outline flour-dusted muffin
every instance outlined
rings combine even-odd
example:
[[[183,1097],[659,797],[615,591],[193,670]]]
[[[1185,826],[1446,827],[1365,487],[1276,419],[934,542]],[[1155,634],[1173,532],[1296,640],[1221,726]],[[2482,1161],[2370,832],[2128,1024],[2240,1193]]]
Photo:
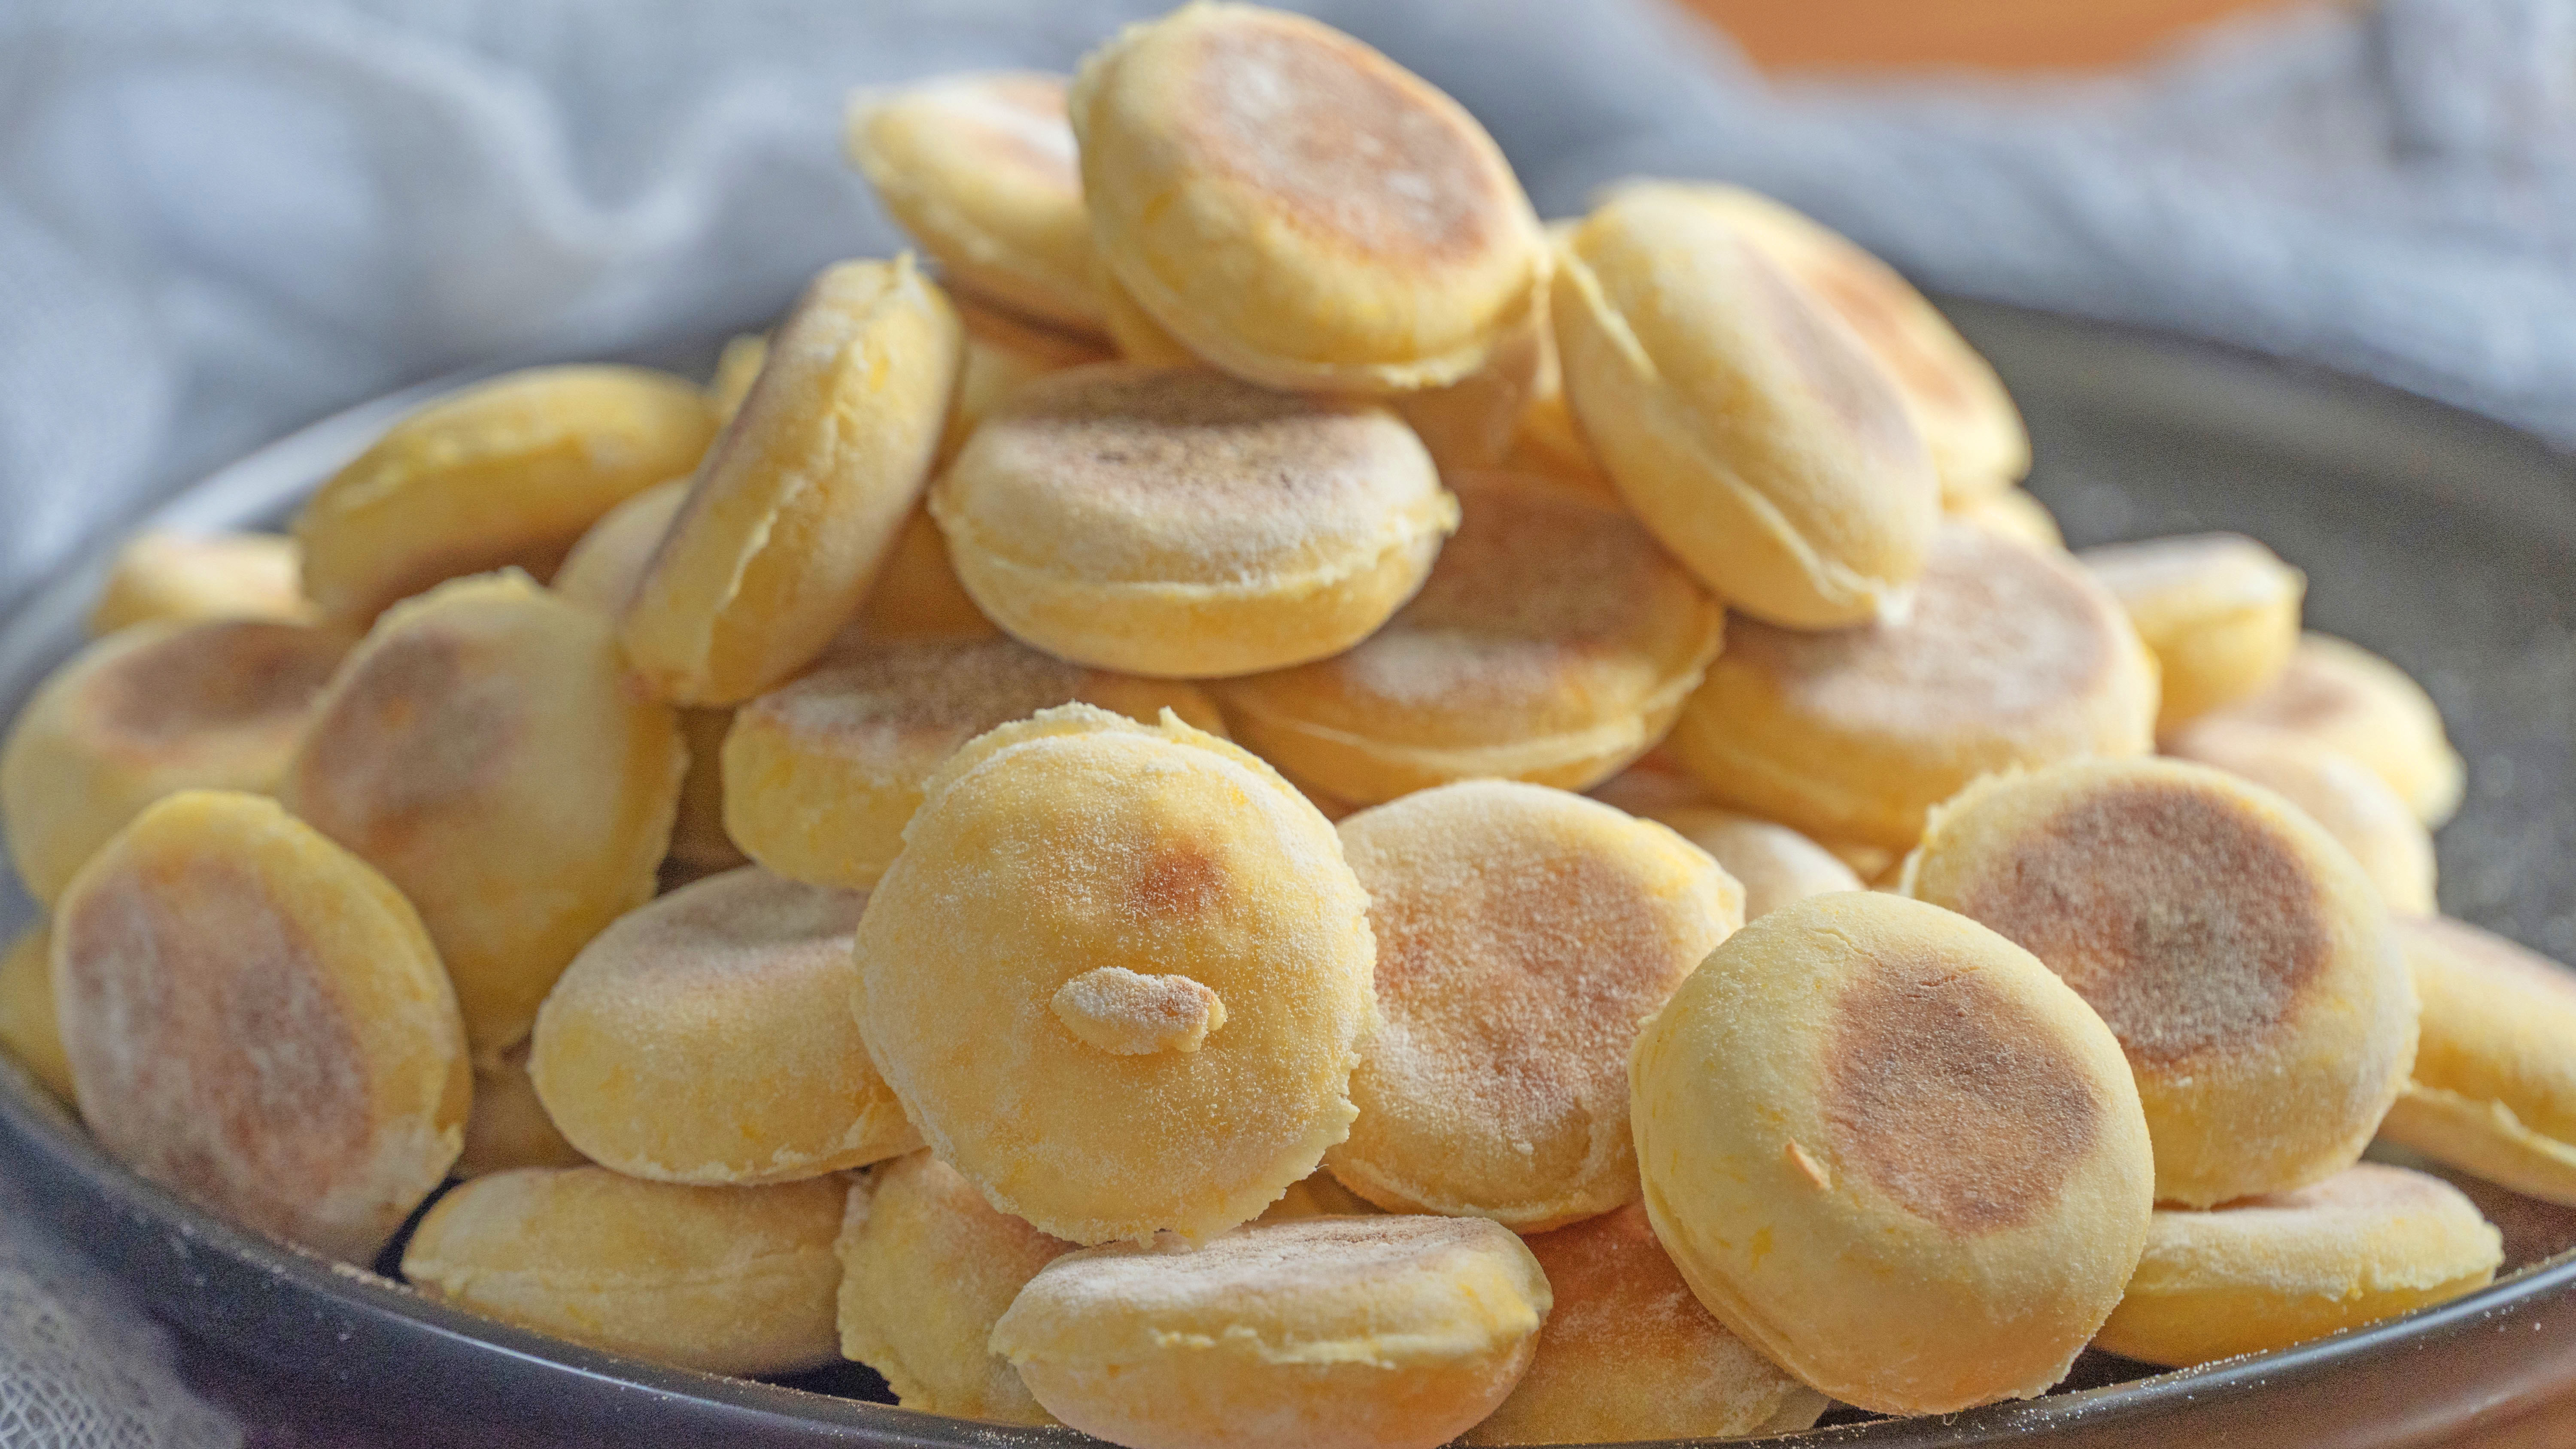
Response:
[[[2410,1081],[2379,1128],[2383,1137],[2523,1194],[2576,1207],[2576,972],[2487,931],[2456,920],[2427,917],[2394,922],[2420,1001],[2420,1041]]]
[[[2258,694],[2214,711],[2205,718],[2280,730],[2342,751],[2379,773],[2428,827],[2439,828],[2457,809],[2464,789],[2465,765],[2447,738],[2439,709],[2424,688],[2393,663],[2347,641],[2311,631],[2302,636],[2278,680]]]
[[[1589,444],[1625,501],[1672,552],[1732,608],[1788,629],[1831,629],[1900,617],[1931,552],[1941,488],[1897,387],[1848,327],[1748,240],[1725,214],[1685,187],[1634,185],[1621,188],[1559,243],[1551,308],[1568,398]]]
[[[1580,790],[1602,780],[1659,741],[1723,644],[1722,609],[1624,512],[1538,480],[1494,474],[1453,475],[1464,518],[1418,595],[1380,629],[1345,652],[1302,666],[1220,682],[1214,687],[1238,738],[1292,775],[1344,799],[1367,804],[1463,778],[1505,778]]]
[[[476,1055],[488,1060],[523,1040],[547,991],[580,948],[617,916],[649,899],[669,840],[687,759],[673,710],[634,688],[606,617],[558,598],[514,571],[453,581],[386,612],[332,680],[286,770],[279,795],[296,814],[382,871],[419,911],[452,978]]]
[[[587,1158],[635,1177],[696,1184],[757,1184],[810,1177],[896,1156],[919,1142],[872,1063],[847,1005],[856,978],[849,949],[865,894],[804,885],[752,865],[694,882],[627,913],[589,942],[555,984],[536,1020],[528,1071],[549,1116]]]
[[[1485,1216],[1521,1232],[1540,1232],[1632,1202],[1639,1187],[1628,1113],[1627,1051],[1641,1025],[1742,918],[1742,888],[1706,855],[1665,828],[1576,794],[1489,779],[1419,791],[1340,822],[1343,851],[1368,898],[1378,953],[1374,987],[1386,1024],[1367,1044],[1350,1090],[1360,1113],[1349,1138],[1325,1155],[1336,1178],[1391,1210]]]
[[[1127,30],[1085,60],[1068,99],[1096,247],[1106,269],[1135,305],[1200,358],[1253,382],[1289,390],[1383,395],[1451,384],[1485,368],[1535,306],[1548,269],[1536,218],[1496,144],[1457,103],[1356,40],[1306,18],[1242,4],[1195,4]]]
[[[133,1169],[222,1217],[343,1261],[364,1265],[443,1178],[460,1149],[470,1090],[467,1044],[455,997],[419,916],[383,876],[262,796],[190,789],[153,803],[85,865],[61,898],[53,921],[50,969],[60,1035],[82,1117],[102,1147]]]
[[[1079,330],[1098,330],[1102,310],[1093,281],[1096,266],[1073,133],[1066,114],[1066,78],[1032,71],[947,75],[900,87],[861,91],[850,98],[845,135],[845,151],[898,223],[936,261],[950,287],[1041,321]]]
[[[2160,732],[2173,730],[2215,709],[2259,693],[2280,678],[2297,644],[2306,577],[2255,540],[2231,533],[2155,539],[2086,549],[2077,557],[2121,602],[2161,666]]]
[[[50,968],[51,952],[49,929],[41,923],[22,934],[0,958],[0,1045],[38,1082],[68,1103],[74,1098],[75,1089],[59,1029]]]
[[[1552,1300],[1547,1278],[1519,1238],[1489,1221],[1423,1216],[1318,1217],[1242,1228],[1194,1248],[1176,1239],[1096,1248],[1059,1257],[1036,1274],[995,1327],[991,1346],[1010,1360],[1039,1402],[1069,1425],[1130,1449],[1430,1449],[1459,1437],[1506,1397],[1524,1372]]]
[[[833,1252],[845,1200],[844,1182],[834,1176],[756,1187],[688,1186],[640,1180],[593,1166],[518,1169],[475,1178],[450,1191],[426,1214],[403,1252],[402,1275],[424,1294],[492,1319],[647,1361],[734,1375],[792,1372],[830,1362],[835,1354],[834,1299],[840,1272]]]
[[[1459,512],[1416,436],[1383,405],[1274,393],[1206,369],[1110,364],[1055,373],[1019,389],[979,427],[929,498],[959,576],[981,611],[1016,638],[1067,660],[1164,678],[1239,675],[1335,655],[1373,632],[1420,587]]]
[[[1743,918],[1749,922],[1777,908],[1811,896],[1863,889],[1864,883],[1848,864],[1809,838],[1782,825],[1714,807],[1690,805],[1662,805],[1633,812],[1667,826],[1707,853],[1739,883],[1744,893]]]
[[[962,329],[944,294],[906,256],[891,262],[847,261],[821,271],[772,335],[757,382],[706,458],[621,618],[620,640],[637,673],[665,699],[702,706],[735,704],[781,682],[811,662],[859,609],[928,477],[961,367]]]
[[[2430,1175],[2363,1162],[2296,1191],[2250,1197],[2208,1210],[2161,1208],[2154,1214],[2137,1274],[2095,1341],[2103,1348],[2151,1363],[2182,1366],[2276,1349],[2455,1298],[2488,1284],[2502,1259],[2500,1234],[2457,1189]]]
[[[2118,1301],[2145,1240],[2154,1184],[2147,1125],[2118,1042],[2087,1004],[2028,952],[1970,920],[1889,894],[1819,896],[1778,909],[1734,934],[1698,968],[1640,1036],[1633,1054],[1631,1111],[1653,1229],[1700,1301],[1733,1331],[1808,1384],[1850,1404],[1894,1414],[1941,1413],[2003,1398],[2036,1396],[2055,1384]]]
[[[871,1055],[929,1145],[1000,1209],[1077,1243],[1148,1238],[1163,1228],[1200,1240],[1256,1216],[1345,1137],[1355,1114],[1347,1089],[1362,1036],[1373,1024],[1373,947],[1364,894],[1323,816],[1258,759],[1167,714],[1156,727],[1076,703],[992,731],[966,746],[926,784],[902,853],[879,881],[858,931],[856,1009]]]
[[[2030,470],[2030,441],[2018,411],[1992,368],[1925,297],[1892,268],[1847,239],[1777,201],[1738,187],[1711,185],[1689,188],[1733,224],[1741,237],[1797,281],[1852,330],[1893,381],[1933,463],[1946,505],[2000,496]]]
[[[903,1407],[950,1416],[1017,1424],[1052,1424],[1009,1362],[989,1346],[992,1328],[1033,1275],[1075,1247],[990,1206],[971,1183],[925,1150],[880,1165],[853,1182],[836,1251],[843,1267],[837,1310],[842,1355],[879,1371]]]
[[[49,675],[15,721],[0,752],[0,828],[30,896],[51,903],[94,851],[150,802],[186,787],[273,792],[329,678],[351,646],[351,635],[328,626],[235,619],[140,624],[91,643]]]
[[[302,594],[300,552],[293,539],[281,535],[250,532],[197,534],[150,530],[131,536],[118,550],[86,624],[93,638],[144,622],[192,622],[214,619],[249,619],[283,622],[306,622],[315,611]]]
[[[2380,896],[2349,854],[2285,799],[2211,768],[2164,760],[2082,762],[1980,781],[1940,809],[1904,869],[1903,891],[1983,923],[2034,953],[2101,1014],[2127,1054],[2154,1138],[2157,1199],[2193,1207],[2307,1186],[2355,1162],[2404,1082],[2417,1045],[2417,1002]]]
[[[547,577],[586,530],[627,496],[696,468],[716,432],[716,420],[702,390],[675,376],[630,366],[569,366],[531,369],[503,375],[437,400],[405,418],[313,494],[295,519],[304,591],[328,617],[362,627],[385,607],[451,578],[513,565]]]
[[[1635,1205],[1530,1238],[1527,1245],[1546,1273],[1554,1303],[1527,1373],[1503,1405],[1459,1441],[1471,1445],[1599,1443],[1758,1436],[1807,1430],[1829,1402],[1737,1336],[1700,1304],[1657,1240],[1643,1205]]]
[[[1050,707],[1082,700],[1152,724],[1167,707],[1195,727],[1221,732],[1216,709],[1198,689],[1183,682],[1147,679],[1065,663],[1005,637],[865,647],[741,707],[723,744],[726,822],[730,837],[771,870],[797,880],[858,890],[873,884],[903,848],[903,830],[921,803],[923,784],[960,746],[991,729]]]
[[[1702,687],[1686,702],[1666,747],[1717,804],[1783,823],[1831,846],[1863,845],[1901,853],[1916,841],[1929,810],[1981,775],[2089,756],[2137,756],[2150,750],[2157,697],[2155,665],[2115,601],[2070,561],[1962,524],[1944,524],[1906,618],[1827,633],[1798,632],[1737,618]]]

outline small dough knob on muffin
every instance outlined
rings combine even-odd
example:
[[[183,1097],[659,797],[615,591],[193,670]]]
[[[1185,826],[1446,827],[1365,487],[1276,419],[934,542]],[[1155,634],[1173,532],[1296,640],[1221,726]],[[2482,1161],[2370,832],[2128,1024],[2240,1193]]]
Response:
[[[1195,1053],[1226,1020],[1226,1006],[1212,989],[1179,973],[1147,975],[1116,966],[1095,969],[1069,980],[1052,997],[1049,1006],[1070,1032],[1089,1045],[1114,1055],[1133,1056],[1162,1052]]]

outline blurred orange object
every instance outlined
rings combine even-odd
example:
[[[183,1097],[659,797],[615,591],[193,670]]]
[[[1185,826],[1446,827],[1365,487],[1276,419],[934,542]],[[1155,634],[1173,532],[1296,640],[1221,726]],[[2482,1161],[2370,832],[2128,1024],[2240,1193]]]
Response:
[[[2137,59],[2186,30],[2229,15],[2282,5],[2285,0],[1680,0],[1730,33],[1754,61],[1765,69],[1887,69],[1931,66],[1989,68],[2076,68],[2112,66]]]

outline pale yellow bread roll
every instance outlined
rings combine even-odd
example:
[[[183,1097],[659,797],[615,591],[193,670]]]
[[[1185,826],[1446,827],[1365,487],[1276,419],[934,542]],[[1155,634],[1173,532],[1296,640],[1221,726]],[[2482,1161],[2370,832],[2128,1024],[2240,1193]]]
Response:
[[[925,1150],[884,1163],[852,1183],[836,1251],[843,1269],[837,1307],[841,1354],[877,1370],[905,1408],[969,1419],[1037,1426],[1056,1422],[1031,1395],[1014,1368],[988,1346],[993,1327],[1032,1275],[1074,1247],[988,1205],[970,1182]]]
[[[48,676],[18,716],[0,748],[0,827],[27,891],[41,904],[51,903],[92,853],[148,803],[183,787],[273,792],[317,699],[352,642],[346,633],[324,626],[245,620],[143,623],[90,643]]]
[[[1214,705],[1193,685],[1085,669],[1004,638],[886,645],[857,652],[741,707],[723,747],[728,835],[772,872],[811,884],[860,889],[873,885],[904,847],[903,830],[922,801],[922,786],[960,746],[993,728],[1078,699],[1150,724],[1168,707],[1197,728],[1223,733]]]
[[[2528,1196],[2576,1207],[2576,972],[2490,932],[2447,918],[2399,919],[2395,927],[2421,1002],[2421,1037],[2411,1080],[2379,1128],[2382,1137]]]
[[[0,959],[0,1044],[38,1082],[68,1103],[73,1099],[75,1089],[57,1021],[50,967],[50,933],[41,923],[25,931]]]
[[[1419,441],[1388,409],[1370,403],[1271,393],[1213,371],[1112,364],[1058,372],[1023,387],[984,421],[929,499],[963,585],[984,614],[1023,642],[1079,663],[1162,677],[1217,677],[1282,667],[1339,653],[1372,632],[1419,588],[1458,513]]]
[[[521,1168],[579,1166],[589,1160],[567,1142],[546,1113],[527,1072],[527,1048],[524,1043],[499,1057],[473,1063],[473,1099],[464,1130],[463,1149],[452,1170],[461,1179]]]
[[[2283,797],[2214,769],[2170,760],[2082,762],[1979,781],[1939,810],[1905,867],[1901,888],[1915,898],[1967,915],[2026,947],[2095,1008],[2125,1049],[2154,1138],[2157,1199],[2194,1207],[2317,1183],[2355,1161],[2404,1081],[2417,1047],[2416,1002],[2383,902],[2349,854]]]
[[[1700,1304],[1657,1240],[1642,1204],[1630,1204],[1611,1213],[1531,1238],[1527,1245],[1545,1272],[1555,1301],[1528,1371],[1503,1405],[1459,1441],[1469,1445],[1614,1443],[1653,1440],[1750,1437],[1801,1431],[1813,1426],[1829,1403],[1732,1333]]]
[[[2022,419],[1993,368],[1934,306],[1895,270],[1851,241],[1780,202],[1741,188],[1712,185],[1693,188],[1780,268],[1796,279],[1852,329],[1894,383],[1934,465],[1945,502],[1999,495],[2030,469],[2030,442]]]
[[[907,517],[858,617],[828,644],[820,662],[827,662],[839,655],[878,644],[925,640],[991,638],[1001,633],[967,593],[950,558],[947,543],[925,507],[916,507]]]
[[[1944,526],[1907,618],[1834,633],[1798,633],[1736,618],[1725,650],[1681,711],[1666,747],[1719,804],[1793,827],[1834,849],[1853,844],[1900,852],[1914,844],[1929,809],[1981,775],[2087,756],[2136,756],[2149,751],[2157,699],[2155,665],[2116,603],[2070,561],[1957,523]]]
[[[593,1161],[630,1176],[701,1185],[750,1185],[811,1177],[909,1152],[920,1143],[869,1058],[847,1004],[856,978],[849,947],[866,895],[803,885],[751,865],[694,882],[621,916],[587,944],[559,979],[537,1016],[528,1073],[549,1115],[572,1145]]]
[[[1627,1051],[1638,1030],[1707,953],[1742,923],[1742,889],[1708,856],[1663,827],[1567,792],[1507,781],[1472,781],[1425,790],[1350,816],[1338,826],[1346,859],[1366,892],[1378,950],[1374,987],[1385,1024],[1365,1046],[1349,1090],[1360,1112],[1347,1140],[1327,1151],[1326,1166],[1349,1188],[1390,1210],[1488,1217],[1520,1232],[1541,1232],[1633,1202],[1639,1186],[1628,1122]]]
[[[405,418],[313,494],[295,519],[304,591],[327,617],[362,625],[390,604],[451,578],[512,565],[547,577],[584,532],[614,505],[649,486],[695,469],[715,434],[716,421],[702,391],[678,377],[641,368],[589,365],[530,369],[503,375],[436,401]]]
[[[939,266],[954,289],[1058,326],[1097,331],[1102,307],[1092,285],[1095,263],[1074,135],[1066,115],[1066,79],[1038,72],[1000,72],[939,77],[905,87],[857,92],[849,101],[844,144],[849,160],[868,178],[885,209]]]
[[[1723,213],[1684,187],[1636,185],[1622,188],[1559,244],[1551,309],[1568,398],[1586,439],[1626,502],[1669,549],[1728,604],[1772,624],[1805,629],[1841,628],[1901,614],[1931,550],[1941,489],[1897,388],[1847,325],[1744,238]]]
[[[1383,1211],[1377,1205],[1353,1192],[1326,1170],[1320,1170],[1291,1186],[1255,1220],[1260,1224],[1316,1217],[1372,1215]]]
[[[1335,658],[1213,685],[1237,737],[1282,768],[1343,798],[1366,803],[1469,777],[1509,778],[1579,790],[1601,781],[1660,740],[1724,640],[1723,611],[1632,517],[1551,484],[1504,474],[1453,476],[1464,519],[1418,595],[1373,635]]]
[[[153,803],[91,859],[58,902],[49,968],[60,1033],[81,1114],[100,1146],[139,1173],[226,1219],[343,1261],[364,1265],[444,1176],[459,1152],[470,1089],[466,1043],[455,998],[420,918],[381,875],[262,796],[190,789]]]
[[[213,619],[252,619],[280,622],[306,622],[315,611],[301,593],[299,550],[291,537],[260,533],[192,534],[150,529],[129,537],[119,549],[86,623],[93,638],[143,622],[191,622]]]
[[[2391,662],[2340,638],[2308,631],[2302,637],[2278,679],[2263,692],[2214,712],[2211,717],[2283,730],[2341,750],[2379,773],[2428,827],[2439,828],[2457,809],[2463,792],[2466,766],[2447,738],[2437,705],[2424,688]]]
[[[689,480],[681,477],[647,489],[611,510],[577,543],[549,585],[555,594],[612,620],[620,616],[651,557],[687,495]],[[747,859],[725,834],[720,750],[733,716],[732,710],[685,708],[676,712],[688,758],[667,856],[684,870],[701,874],[742,865]]]
[[[743,333],[728,339],[720,353],[706,390],[709,403],[721,427],[737,413],[767,360],[769,341],[766,333]]]
[[[2217,708],[2257,694],[2279,678],[2297,644],[2306,577],[2253,539],[2231,534],[2207,534],[2102,546],[2082,551],[2077,559],[2120,600],[2160,665],[2163,686],[2157,729],[2169,732]]]
[[[1548,265],[1535,218],[1498,146],[1458,104],[1362,43],[1309,19],[1251,6],[1201,3],[1129,28],[1085,59],[1068,99],[1097,254],[1135,304],[1198,356],[1244,379],[1287,390],[1384,395],[1452,384],[1484,368],[1534,305]]]
[[[456,580],[386,612],[334,678],[286,771],[279,794],[298,815],[384,872],[419,910],[453,980],[476,1054],[487,1060],[523,1039],[546,993],[580,947],[617,916],[650,898],[668,843],[687,757],[672,710],[632,687],[607,619],[556,597],[514,572]]]
[[[1552,1299],[1545,1275],[1517,1236],[1485,1220],[1383,1215],[1317,1218],[1244,1228],[1193,1249],[1177,1240],[1096,1248],[1059,1257],[1035,1275],[993,1330],[992,1347],[1011,1361],[1040,1403],[1069,1425],[1130,1449],[1430,1449],[1449,1442],[1490,1413],[1522,1376]]]
[[[694,705],[731,705],[778,684],[812,661],[859,608],[929,474],[960,369],[962,331],[952,307],[906,256],[891,262],[845,261],[819,273],[772,336],[759,379],[707,456],[621,618],[620,640],[639,677],[665,698]]]
[[[1160,1228],[1202,1239],[1256,1216],[1346,1135],[1355,1112],[1346,1091],[1362,1035],[1373,1025],[1373,945],[1362,892],[1327,821],[1256,757],[1166,715],[1156,727],[1077,703],[999,728],[966,745],[925,786],[902,853],[878,883],[858,933],[856,1010],[871,1055],[927,1142],[1000,1209],[1078,1243],[1147,1238]]]
[[[2030,545],[2050,549],[2064,549],[2064,535],[2054,515],[2035,496],[2020,488],[2008,488],[1952,506],[1945,506],[1945,516],[1990,529]]]
[[[2431,836],[2406,803],[2378,774],[2342,751],[2288,732],[2241,724],[2225,718],[2204,718],[2164,738],[2163,753],[2218,768],[2274,791],[2296,805],[2354,855],[2394,913],[2426,916],[2436,911],[2436,858]]]
[[[1707,958],[1639,1037],[1631,1059],[1633,1120],[1652,1227],[1700,1302],[1731,1330],[1815,1389],[1861,1407],[1892,1414],[1944,1413],[1996,1399],[2037,1396],[2057,1382],[2120,1297],[2148,1230],[2153,1174],[2146,1122],[2117,1042],[2085,1003],[2027,952],[1971,921],[1894,895],[1852,892],[1797,901],[1745,927]]]
[[[758,1187],[697,1187],[645,1181],[588,1166],[508,1171],[474,1179],[449,1192],[426,1214],[402,1255],[403,1276],[422,1292],[479,1315],[630,1357],[715,1373],[739,1375],[788,1372],[829,1362],[835,1353],[834,1302],[839,1270],[833,1252],[846,1190],[837,1177]]]
[[[1842,859],[1804,835],[1776,823],[1714,807],[1669,804],[1633,811],[1668,827],[1712,857],[1743,888],[1743,918],[1749,922],[1780,907],[1812,896],[1863,889],[1864,883]]]
[[[1027,322],[1001,311],[961,297],[955,304],[964,332],[964,351],[958,385],[943,435],[939,462],[944,467],[985,419],[1023,385],[1041,376],[1072,367],[1113,360],[1116,354],[1098,340]]]
[[[2143,1256],[2126,1295],[2096,1338],[2098,1347],[2151,1363],[2183,1367],[2280,1348],[2457,1298],[2489,1283],[2502,1259],[2500,1234],[2457,1189],[2430,1175],[2363,1162],[2302,1190],[2250,1198],[2210,1210],[2160,1209],[2154,1214]]]

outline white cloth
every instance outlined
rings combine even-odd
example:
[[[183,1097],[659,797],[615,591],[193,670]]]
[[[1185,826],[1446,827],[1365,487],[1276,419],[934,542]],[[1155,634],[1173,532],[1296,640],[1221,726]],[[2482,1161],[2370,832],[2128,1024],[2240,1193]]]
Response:
[[[1066,67],[1118,23],[1164,8],[1157,0],[9,0],[0,9],[0,607],[165,491],[284,430],[354,400],[484,357],[589,350],[760,318],[821,263],[899,244],[838,155],[839,100],[851,86],[962,68]],[[2576,0],[2389,0],[2377,11],[2326,10],[2240,26],[2146,71],[2098,82],[1765,85],[1693,23],[1646,0],[1317,0],[1306,7],[1388,49],[1483,115],[1552,215],[1624,173],[1730,177],[1772,192],[1851,232],[1935,288],[2145,323],[2347,367],[2576,441]],[[34,1436],[33,1444],[213,1445],[230,1431],[168,1408],[150,1334],[0,1205],[0,1405],[83,1360],[104,1365],[95,1417]]]

